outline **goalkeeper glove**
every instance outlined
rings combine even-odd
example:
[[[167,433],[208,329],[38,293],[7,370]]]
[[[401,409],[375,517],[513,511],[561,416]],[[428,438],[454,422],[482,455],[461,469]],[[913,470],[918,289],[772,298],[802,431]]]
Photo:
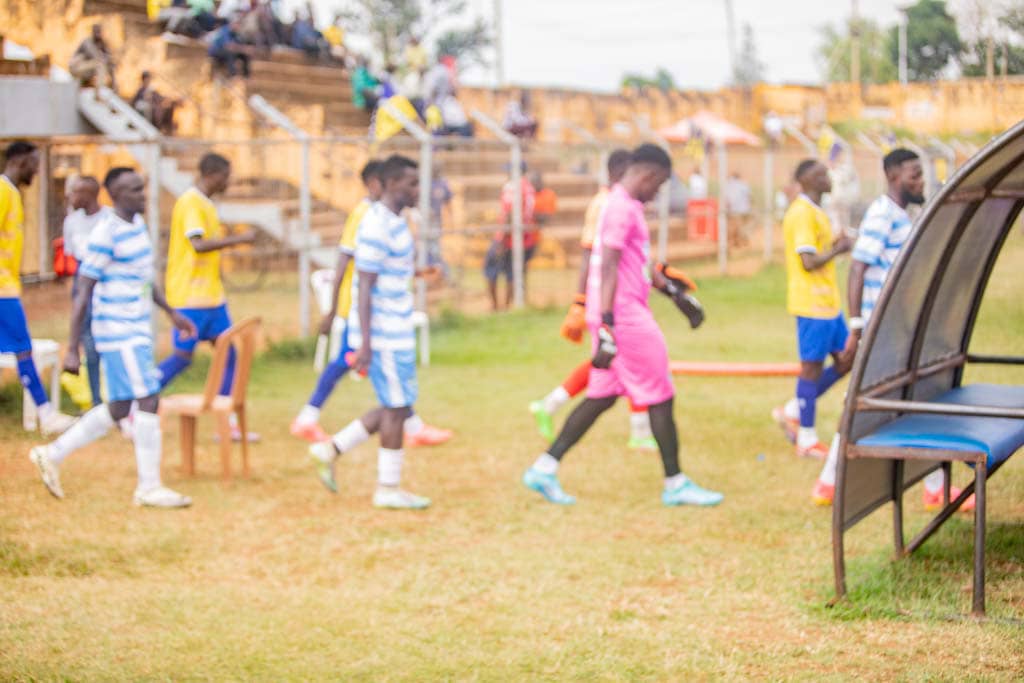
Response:
[[[608,369],[617,353],[617,347],[614,336],[614,323],[613,314],[609,312],[602,315],[602,324],[599,328],[597,333],[598,339],[598,346],[592,359],[592,363],[593,367],[601,369]]]
[[[680,271],[673,268],[664,263],[658,263],[656,267],[658,272],[663,276],[665,283],[663,291],[673,302],[689,321],[692,329],[696,329],[703,323],[705,316],[703,305],[689,292],[697,289],[696,284]]]
[[[570,342],[578,344],[582,343],[583,333],[586,326],[585,319],[585,294],[577,294],[561,326],[560,331],[561,336]]]

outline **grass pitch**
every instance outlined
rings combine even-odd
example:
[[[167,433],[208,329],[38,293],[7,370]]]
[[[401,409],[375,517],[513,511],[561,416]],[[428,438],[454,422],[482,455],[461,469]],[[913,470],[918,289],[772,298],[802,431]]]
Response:
[[[890,561],[890,517],[881,510],[848,536],[850,597],[831,610],[830,512],[810,505],[809,492],[821,463],[796,459],[767,414],[793,391],[791,380],[679,378],[677,409],[684,472],[727,496],[718,509],[663,509],[658,499],[661,477],[658,455],[627,452],[628,413],[624,404],[613,409],[566,459],[561,480],[580,502],[570,510],[549,505],[518,483],[521,473],[544,448],[525,407],[560,381],[585,352],[557,338],[562,307],[486,317],[443,316],[434,333],[434,364],[421,373],[420,415],[459,434],[448,446],[408,451],[404,481],[410,489],[434,498],[427,513],[375,511],[371,506],[377,446],[368,443],[339,462],[340,495],[323,491],[287,426],[315,382],[307,343],[278,344],[259,359],[251,392],[252,412],[264,441],[253,449],[253,478],[223,485],[210,423],[201,423],[198,478],[185,480],[178,471],[177,426],[165,425],[165,481],[196,499],[187,511],[138,510],[130,506],[135,474],[131,445],[115,434],[70,458],[61,473],[68,498],[60,503],[48,497],[26,456],[32,441],[19,429],[20,392],[8,385],[0,397],[0,679],[83,680],[585,680],[782,679],[1018,679],[1024,672],[1024,573],[1024,457],[1013,460],[991,481],[987,623],[959,619],[970,607],[971,521],[957,517],[910,560]],[[775,266],[741,279],[700,279],[709,322],[697,333],[657,294],[653,300],[674,357],[682,359],[771,361],[794,360],[794,325],[784,312],[783,271]],[[1003,255],[975,338],[974,351],[1019,353],[1024,324],[1019,296],[1024,252],[1019,239]],[[345,380],[325,409],[324,426],[338,429],[373,403],[370,383]],[[266,291],[231,299],[236,314],[293,305],[294,294]],[[843,389],[840,385],[821,402],[818,428],[827,440],[837,421]],[[908,528],[924,523],[919,490],[908,493]],[[172,390],[198,389],[206,366],[200,361]],[[1023,382],[1020,371],[987,369],[971,378]]]

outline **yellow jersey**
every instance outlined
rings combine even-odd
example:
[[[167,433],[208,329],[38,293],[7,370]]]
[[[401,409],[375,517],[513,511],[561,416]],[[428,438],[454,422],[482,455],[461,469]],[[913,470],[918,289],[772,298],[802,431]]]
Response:
[[[21,290],[20,270],[24,238],[23,224],[24,220],[24,211],[20,191],[6,175],[0,175],[0,298],[16,298],[20,296]]]
[[[212,201],[194,186],[182,194],[175,203],[172,214],[165,282],[166,296],[169,306],[176,308],[215,308],[225,303],[225,294],[220,271],[221,259],[219,250],[198,254],[189,240],[197,235],[206,239],[221,239],[225,234]]]
[[[587,207],[584,219],[584,226],[581,238],[581,246],[585,249],[591,249],[596,237],[598,227],[601,215],[607,202],[610,190],[606,187],[601,187],[597,194],[592,198]]]
[[[823,319],[835,318],[841,311],[840,295],[834,260],[830,261],[820,268],[810,271],[804,268],[801,257],[802,253],[825,253],[830,249],[834,238],[829,219],[823,210],[804,195],[800,195],[789,207],[783,219],[783,230],[785,246],[785,260],[787,275],[787,306],[789,313],[796,316]]]
[[[338,302],[338,308],[336,315],[347,320],[352,305],[352,284],[354,273],[354,261],[359,225],[372,203],[368,198],[363,198],[347,217],[343,230],[339,246],[340,251],[350,256],[340,287]]]

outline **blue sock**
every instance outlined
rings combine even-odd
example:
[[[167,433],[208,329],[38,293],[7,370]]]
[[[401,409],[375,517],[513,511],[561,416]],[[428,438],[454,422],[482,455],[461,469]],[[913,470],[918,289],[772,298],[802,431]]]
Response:
[[[161,390],[165,387],[191,364],[191,360],[174,353],[159,364],[159,371],[161,375],[160,386]]]
[[[796,388],[796,397],[799,403],[800,419],[800,427],[811,428],[815,427],[816,399],[818,395],[818,383],[800,378],[798,378]]]
[[[228,353],[224,374],[219,394],[222,396],[227,396],[231,394],[234,376],[236,357],[234,346],[231,346]]]
[[[29,391],[36,406],[43,406],[49,402],[45,389],[40,379],[31,356],[23,359],[19,358],[17,362],[19,377],[22,384]]]
[[[817,396],[821,396],[838,381],[841,377],[834,365],[831,365],[824,369],[817,383]]]
[[[345,353],[341,353],[337,359],[327,366],[319,377],[317,385],[308,402],[309,405],[318,408],[322,407],[338,382],[348,371],[349,367],[344,358]]]

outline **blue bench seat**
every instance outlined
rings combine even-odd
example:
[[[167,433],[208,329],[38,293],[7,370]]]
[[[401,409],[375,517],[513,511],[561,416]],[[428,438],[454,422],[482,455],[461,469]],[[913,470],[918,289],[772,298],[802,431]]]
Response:
[[[857,445],[868,446],[938,449],[981,452],[987,454],[987,467],[991,470],[993,466],[1006,460],[1024,444],[1024,420],[1005,418],[918,414],[910,414],[897,418],[857,441]],[[937,403],[1006,408],[1024,408],[1024,387],[988,384],[973,384],[952,389],[928,401]]]

